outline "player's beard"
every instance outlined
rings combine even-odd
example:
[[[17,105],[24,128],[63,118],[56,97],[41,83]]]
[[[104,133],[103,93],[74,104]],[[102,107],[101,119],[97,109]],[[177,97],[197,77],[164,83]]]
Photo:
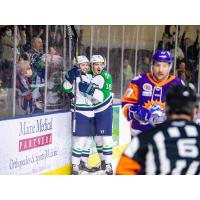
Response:
[[[158,75],[153,75],[154,79],[158,82],[162,82],[168,79],[169,73],[165,75],[166,74],[160,73],[156,74]]]

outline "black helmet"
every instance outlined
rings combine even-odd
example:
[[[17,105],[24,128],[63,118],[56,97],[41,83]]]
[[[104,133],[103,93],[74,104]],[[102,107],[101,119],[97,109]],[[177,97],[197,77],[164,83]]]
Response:
[[[170,88],[166,96],[167,112],[170,114],[186,114],[190,115],[192,113],[192,109],[196,106],[198,105],[197,102],[197,97],[194,85],[190,83],[187,86],[183,85],[175,85]]]

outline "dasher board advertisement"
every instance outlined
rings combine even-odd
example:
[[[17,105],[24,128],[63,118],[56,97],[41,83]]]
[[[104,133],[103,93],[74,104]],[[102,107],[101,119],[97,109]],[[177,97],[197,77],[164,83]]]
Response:
[[[0,174],[40,174],[57,169],[57,168],[71,164],[71,114],[68,112],[62,113],[51,114],[34,117],[15,119],[0,121]]]

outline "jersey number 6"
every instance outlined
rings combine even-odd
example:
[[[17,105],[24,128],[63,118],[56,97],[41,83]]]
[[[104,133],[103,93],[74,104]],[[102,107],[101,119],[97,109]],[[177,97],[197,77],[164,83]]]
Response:
[[[196,145],[197,144],[197,140],[194,138],[188,139],[188,138],[186,139],[179,139],[177,142],[178,152],[181,157],[185,157],[196,158],[198,155],[199,154],[198,149]]]

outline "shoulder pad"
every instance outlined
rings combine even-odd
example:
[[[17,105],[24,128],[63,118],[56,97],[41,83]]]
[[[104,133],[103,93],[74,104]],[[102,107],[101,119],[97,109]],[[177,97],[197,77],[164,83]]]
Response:
[[[103,70],[101,74],[105,79],[107,79],[111,77],[111,76],[107,71]]]

